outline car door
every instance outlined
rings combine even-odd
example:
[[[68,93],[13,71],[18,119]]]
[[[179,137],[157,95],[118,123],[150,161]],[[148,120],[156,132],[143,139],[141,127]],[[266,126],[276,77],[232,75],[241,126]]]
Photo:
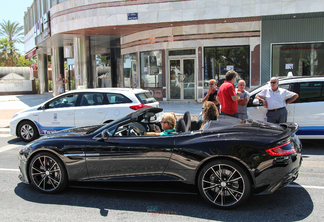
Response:
[[[110,137],[105,141],[101,142],[95,147],[87,147],[86,157],[88,172],[90,178],[102,178],[118,180],[127,178],[129,180],[150,180],[158,177],[163,173],[169,161],[174,145],[174,136],[146,136],[122,136]]]
[[[80,104],[76,107],[75,112],[75,126],[77,127],[101,124],[104,120],[109,107],[105,101],[103,93],[91,92],[85,92],[80,95],[81,99],[80,100]]]
[[[38,114],[38,120],[37,124],[41,134],[48,134],[59,131],[65,129],[75,127],[75,105],[77,100],[78,94],[76,93],[68,93],[70,94],[65,94],[55,99],[50,101],[44,105],[42,110]]]
[[[267,109],[263,107],[262,101],[258,104],[253,104],[253,100],[255,99],[255,95],[262,91],[265,87],[261,87],[252,91],[250,94],[250,99],[247,105],[247,108],[248,118],[263,121],[267,121],[266,112],[267,114]],[[287,122],[294,122],[295,103],[291,103],[286,106],[287,110]],[[289,84],[285,83],[283,84],[279,84],[279,87],[282,88],[292,91],[294,91],[294,87],[295,88],[293,84]],[[265,86],[268,87],[270,86]]]
[[[309,82],[301,82],[298,89],[299,97],[295,102],[295,117],[294,121],[297,122],[300,127],[297,133],[302,139],[302,136],[311,137],[322,137],[323,139],[324,133],[324,108],[323,110],[324,104],[324,82],[319,81],[315,82],[307,81]]]

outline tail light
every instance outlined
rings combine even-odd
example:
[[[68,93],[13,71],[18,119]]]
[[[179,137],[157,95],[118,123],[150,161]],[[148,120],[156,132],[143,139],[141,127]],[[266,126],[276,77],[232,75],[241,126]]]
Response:
[[[293,144],[289,141],[281,145],[271,148],[265,151],[270,155],[273,156],[280,156],[289,155],[295,153],[296,153],[296,151]]]
[[[129,107],[134,110],[138,110],[146,107],[150,107],[149,106],[142,104],[138,104],[140,105],[133,105]]]

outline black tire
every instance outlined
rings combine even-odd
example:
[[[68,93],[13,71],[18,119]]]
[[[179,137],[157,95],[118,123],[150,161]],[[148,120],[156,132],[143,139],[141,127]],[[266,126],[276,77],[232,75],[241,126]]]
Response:
[[[47,193],[57,193],[63,190],[67,187],[68,181],[67,174],[65,168],[63,164],[59,158],[53,154],[46,152],[41,152],[34,156],[30,162],[28,172],[29,170],[29,175],[31,184],[37,189],[42,192]]]
[[[237,207],[246,201],[249,197],[251,193],[251,183],[248,176],[244,170],[239,165],[232,161],[228,160],[218,159],[220,160],[215,160],[207,164],[200,172],[198,179],[198,188],[201,196],[209,203],[218,208],[223,209],[228,209]]]
[[[30,142],[38,138],[39,136],[39,134],[36,127],[32,122],[28,121],[24,121],[20,123],[18,127],[18,135],[22,140],[26,142]]]

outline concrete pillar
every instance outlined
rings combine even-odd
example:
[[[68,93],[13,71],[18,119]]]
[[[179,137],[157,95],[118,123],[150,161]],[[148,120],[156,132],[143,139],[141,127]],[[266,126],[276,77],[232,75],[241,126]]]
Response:
[[[51,57],[52,63],[52,75],[53,91],[53,95],[58,95],[58,89],[57,87],[56,80],[58,80],[59,76],[59,74],[63,74],[64,77],[64,60],[63,47],[54,47],[56,48],[52,48],[52,59]]]
[[[92,66],[91,62],[90,53],[90,38],[87,36],[73,36],[74,57],[75,75],[75,83],[76,89],[91,88],[93,88],[93,79],[91,66]]]
[[[90,56],[91,60],[92,74],[92,80],[93,78],[92,84],[93,88],[98,88],[98,76],[96,64],[96,56],[95,54],[91,54]]]
[[[122,71],[121,70],[123,66],[123,64],[121,60],[120,48],[111,48],[110,54],[111,60],[111,77],[112,87],[123,87],[123,76],[121,76]]]
[[[38,75],[39,89],[39,93],[42,94],[49,91],[48,82],[48,71],[47,58],[47,54],[39,54],[37,55],[38,71]]]

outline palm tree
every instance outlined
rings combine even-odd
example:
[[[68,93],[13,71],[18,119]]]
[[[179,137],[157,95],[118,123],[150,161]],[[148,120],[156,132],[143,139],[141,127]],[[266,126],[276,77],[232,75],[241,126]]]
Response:
[[[22,25],[21,27],[18,22],[12,22],[11,24],[10,20],[7,21],[3,20],[0,24],[0,36],[2,36],[8,39],[10,43],[11,41],[14,43],[23,43],[23,39],[24,35],[23,30],[24,29]]]
[[[0,41],[0,59],[1,65],[3,65],[7,67],[11,67],[15,66],[16,62],[18,61],[19,55],[18,51],[14,46],[14,45],[13,41],[8,41],[8,39],[4,38],[1,40]]]

